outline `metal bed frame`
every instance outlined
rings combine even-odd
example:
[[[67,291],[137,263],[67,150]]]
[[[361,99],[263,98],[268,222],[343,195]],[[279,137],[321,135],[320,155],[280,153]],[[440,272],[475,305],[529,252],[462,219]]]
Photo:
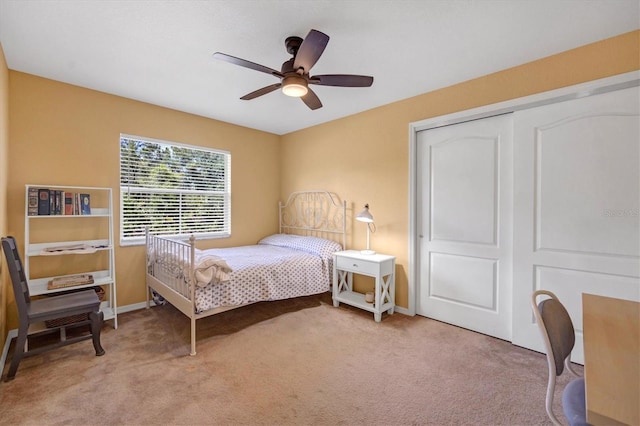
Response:
[[[147,297],[146,304],[149,309],[151,289],[156,292],[189,318],[191,323],[191,346],[190,355],[196,355],[196,320],[248,305],[222,306],[202,312],[196,312],[194,274],[195,263],[196,239],[192,235],[187,242],[151,234],[147,229],[146,236],[146,272]],[[347,210],[346,201],[340,202],[336,194],[326,191],[300,191],[291,193],[285,204],[279,202],[279,233],[318,237],[342,243],[342,249],[346,248],[346,223]],[[160,254],[171,261],[158,263],[153,261]]]

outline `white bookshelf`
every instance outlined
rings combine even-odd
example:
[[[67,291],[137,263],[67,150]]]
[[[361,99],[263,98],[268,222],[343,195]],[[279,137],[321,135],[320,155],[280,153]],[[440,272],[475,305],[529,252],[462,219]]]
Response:
[[[112,189],[96,187],[43,185],[28,184],[25,188],[25,237],[23,262],[31,296],[53,294],[65,291],[101,286],[105,291],[106,296],[100,307],[105,320],[113,320],[113,326],[117,329],[117,315],[114,240]],[[86,194],[90,196],[90,214],[64,214],[64,196],[59,214],[39,214],[29,207],[30,190],[36,188],[78,194]],[[91,274],[95,282],[91,284],[51,289],[47,285],[53,278],[70,276],[80,274]],[[58,253],[46,253],[45,249],[70,247],[79,245],[87,246],[87,250],[69,251]]]

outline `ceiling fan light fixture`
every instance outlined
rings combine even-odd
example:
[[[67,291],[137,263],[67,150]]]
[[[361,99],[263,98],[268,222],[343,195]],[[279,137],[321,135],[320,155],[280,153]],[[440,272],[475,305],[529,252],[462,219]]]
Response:
[[[296,75],[292,76],[288,76],[283,79],[282,86],[282,91],[285,95],[293,97],[301,97],[307,94],[308,91],[307,82],[304,78]]]

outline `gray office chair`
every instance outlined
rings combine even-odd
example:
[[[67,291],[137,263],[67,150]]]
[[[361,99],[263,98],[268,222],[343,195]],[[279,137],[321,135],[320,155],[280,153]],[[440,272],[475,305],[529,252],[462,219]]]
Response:
[[[103,323],[103,313],[99,311],[100,300],[93,289],[83,290],[35,300],[31,300],[27,281],[15,239],[9,236],[1,239],[2,245],[11,279],[19,317],[19,327],[13,357],[6,378],[6,382],[14,378],[20,362],[24,357],[38,354],[45,351],[92,338],[96,356],[103,356],[105,352],[100,343],[100,333]],[[68,316],[88,314],[87,320],[57,327],[49,331],[64,329],[65,333],[60,330],[60,341],[40,347],[31,350],[25,350],[30,325],[36,323],[63,318]],[[66,338],[66,328],[81,326],[90,324],[90,333],[70,338]]]
[[[571,364],[571,355],[575,342],[575,331],[570,317],[564,306],[552,292],[544,290],[538,290],[533,293],[531,300],[532,308],[542,336],[546,351],[549,371],[549,376],[546,397],[546,412],[555,426],[563,426],[555,415],[552,408],[556,382],[556,378],[562,374],[565,368],[571,372],[576,377],[564,388],[562,396],[562,405],[564,414],[571,426],[587,426],[586,417],[585,384],[583,379],[573,368]],[[538,296],[549,296],[545,299],[537,302]]]

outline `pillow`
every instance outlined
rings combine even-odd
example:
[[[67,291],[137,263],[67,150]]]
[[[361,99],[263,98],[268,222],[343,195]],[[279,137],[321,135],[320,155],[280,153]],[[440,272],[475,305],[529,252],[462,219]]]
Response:
[[[295,249],[318,255],[323,258],[330,258],[334,252],[341,251],[343,247],[339,243],[329,240],[317,237],[309,236],[304,236],[289,234],[275,234],[264,238],[259,241],[258,244],[271,245]]]

